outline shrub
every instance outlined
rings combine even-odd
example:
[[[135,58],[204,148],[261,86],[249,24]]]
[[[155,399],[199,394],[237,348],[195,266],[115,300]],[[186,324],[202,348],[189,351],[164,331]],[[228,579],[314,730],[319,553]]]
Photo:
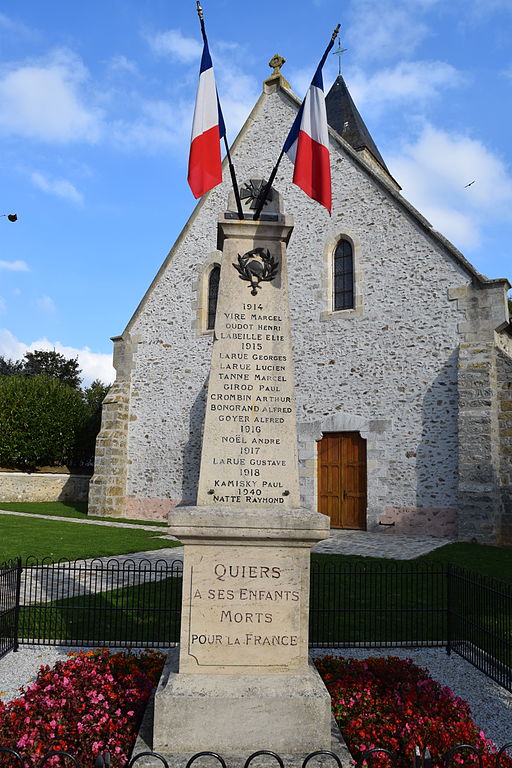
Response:
[[[21,688],[22,696],[5,705],[0,702],[0,744],[22,752],[26,764],[35,766],[45,754],[52,750],[63,750],[73,753],[82,765],[92,765],[92,759],[104,750],[111,753],[113,766],[123,766],[128,759],[147,700],[160,674],[165,656],[160,652],[144,651],[139,657],[125,652],[112,654],[106,650],[73,654],[69,660],[56,663],[53,668],[46,666],[41,667],[35,682],[26,689]]]
[[[72,464],[75,458],[77,439],[87,420],[89,414],[81,393],[58,379],[46,376],[10,376],[0,378],[0,465],[5,467],[32,470],[38,466]]]

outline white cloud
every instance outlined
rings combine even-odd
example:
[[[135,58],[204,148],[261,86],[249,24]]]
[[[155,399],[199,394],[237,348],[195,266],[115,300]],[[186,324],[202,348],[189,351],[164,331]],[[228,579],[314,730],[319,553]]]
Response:
[[[56,311],[55,303],[51,297],[45,295],[41,297],[37,300],[37,306],[44,311],[52,313]]]
[[[358,107],[365,107],[375,112],[380,111],[388,105],[395,105],[399,102],[405,102],[409,104],[424,104],[440,95],[442,91],[459,86],[464,80],[463,75],[451,65],[443,62],[435,61],[423,61],[407,62],[403,61],[391,68],[383,69],[368,77],[361,69],[355,69],[348,79],[351,94]]]
[[[83,203],[83,196],[71,182],[60,178],[50,179],[37,172],[32,172],[30,177],[33,184],[38,188],[47,193],[69,200],[74,203],[80,205]]]
[[[0,31],[6,31],[11,39],[13,36],[24,37],[34,37],[34,32],[22,23],[13,19],[2,13],[0,13]]]
[[[111,140],[121,149],[142,149],[147,152],[151,153],[160,151],[162,147],[176,147],[180,152],[184,151],[190,139],[190,135],[193,107],[193,102],[170,102],[162,100],[144,100],[139,104],[139,117],[131,121],[119,120],[112,123],[110,133]]]
[[[20,260],[10,261],[12,262],[0,260],[0,270],[2,269],[10,271],[30,271],[28,266],[25,261]]]
[[[430,33],[427,25],[419,19],[421,10],[434,3],[410,0],[361,0],[357,5],[357,10],[350,24],[350,35],[348,39],[342,36],[342,43],[351,50],[354,59],[368,61],[381,61],[392,58],[409,57]]]
[[[50,351],[54,350],[69,359],[78,358],[79,366],[82,372],[83,385],[90,385],[94,379],[99,379],[105,383],[111,383],[115,377],[115,371],[112,365],[112,358],[111,354],[93,353],[88,346],[80,349],[65,345],[58,341],[53,343],[44,337],[29,344],[19,341],[8,329],[0,329],[0,354],[9,359],[17,360],[22,358],[26,352],[38,350]]]
[[[486,223],[497,220],[512,221],[512,176],[502,160],[488,149],[481,141],[462,135],[445,132],[427,124],[417,141],[404,146],[401,154],[389,158],[389,168],[403,188],[403,195],[415,205],[431,222],[433,226],[462,248],[471,251],[479,246]]]
[[[478,19],[491,15],[493,13],[501,11],[512,11],[512,4],[511,0],[470,0],[469,7]]]
[[[94,143],[99,140],[102,130],[102,116],[100,111],[87,103],[86,88],[89,74],[80,59],[69,50],[55,50],[44,60],[4,67],[0,75],[0,132],[51,142],[61,143],[81,141]]]
[[[197,38],[186,38],[179,29],[171,29],[164,32],[146,35],[146,39],[153,51],[158,55],[168,55],[182,63],[190,63],[196,61],[199,63],[203,47]]]
[[[127,72],[133,74],[137,74],[138,70],[136,63],[123,55],[118,55],[113,57],[109,62],[109,68],[113,71]]]
[[[254,77],[243,74],[239,69],[235,69],[230,63],[221,61],[220,67],[221,75],[218,79],[218,86],[223,114],[228,134],[233,138],[237,135],[259,96],[261,85]]]

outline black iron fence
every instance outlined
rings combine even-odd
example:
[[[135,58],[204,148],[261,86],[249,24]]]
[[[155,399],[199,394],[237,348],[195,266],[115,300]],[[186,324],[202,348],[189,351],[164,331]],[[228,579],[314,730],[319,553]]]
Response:
[[[23,568],[20,589],[19,644],[73,645],[79,647],[115,646],[120,647],[170,647],[178,643],[181,609],[182,562],[178,560],[170,562],[165,560],[101,559],[54,562],[28,558]]]
[[[326,565],[313,561],[311,571],[310,625],[310,645],[314,647],[356,647],[415,646],[420,645],[443,646],[447,644],[448,575],[446,565],[433,563],[411,564],[406,561],[377,564],[344,564],[343,557],[337,562]]]
[[[315,647],[409,647],[423,645],[443,647],[460,655],[508,690],[512,690],[512,586],[450,564],[398,562],[343,565],[343,558],[335,562],[313,561],[311,573],[310,618],[310,646]],[[0,566],[0,655],[22,644],[62,644],[80,647],[110,646],[123,647],[170,647],[179,642],[181,608],[182,562],[154,561],[125,558],[52,563],[28,558],[22,568],[19,560]]]
[[[18,623],[20,596],[21,558],[7,561],[0,563],[0,658],[8,652],[12,650],[16,651],[18,647]]]
[[[349,764],[350,768],[371,768],[375,758],[384,758],[384,764],[390,768],[401,768],[405,765],[411,768],[432,768],[435,763],[445,768],[470,766],[474,768],[483,768],[484,764],[493,768],[509,768],[512,742],[508,742],[492,755],[485,755],[470,744],[459,744],[450,748],[434,762],[428,748],[413,747],[410,754],[399,754],[382,747],[374,747],[361,753],[357,760],[345,760],[345,764]],[[35,763],[35,768],[43,768],[47,764],[52,766],[70,764],[75,768],[81,768],[86,765],[90,768],[111,768],[111,757],[108,751],[81,762],[74,754],[64,751],[52,750]],[[294,763],[302,768],[318,766],[343,768],[343,762],[339,755],[329,750],[315,750],[301,759],[299,755]],[[262,749],[250,754],[245,761],[237,759],[237,763],[247,768],[253,763],[260,767],[269,768],[274,765],[285,768],[285,761],[282,756],[272,750]],[[185,764],[183,768],[191,768],[197,761],[201,765],[226,767],[231,760],[213,751],[205,750],[192,755]],[[146,751],[134,755],[126,764],[126,768],[132,768],[140,761],[143,766],[159,766],[159,768],[169,768],[168,758],[156,752]],[[34,768],[32,761],[24,759],[23,755],[11,748],[0,746],[0,765],[13,766],[17,768]]]
[[[453,650],[508,690],[512,690],[512,585],[450,564],[447,568],[447,600],[448,604],[447,617],[448,624],[447,647],[448,651]]]

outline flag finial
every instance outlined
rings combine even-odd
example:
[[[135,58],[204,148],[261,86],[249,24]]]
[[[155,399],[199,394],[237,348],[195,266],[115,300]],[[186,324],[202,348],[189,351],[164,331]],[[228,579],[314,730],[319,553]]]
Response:
[[[201,21],[205,20],[204,19],[203,14],[203,10],[200,4],[200,0],[196,0],[197,10],[198,16]]]

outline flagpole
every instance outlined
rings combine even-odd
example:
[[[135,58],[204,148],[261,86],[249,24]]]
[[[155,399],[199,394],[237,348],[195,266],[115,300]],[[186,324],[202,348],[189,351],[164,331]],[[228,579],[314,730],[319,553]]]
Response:
[[[284,146],[274,167],[267,183],[260,195],[258,204],[253,216],[253,220],[258,220],[262,211],[264,205],[266,201],[277,172],[280,163],[285,151]],[[334,44],[334,42],[338,34],[340,28],[340,24],[338,24],[333,33],[328,46],[321,60],[318,68],[322,68],[327,56]]]
[[[244,220],[244,215],[242,207],[240,195],[238,186],[234,167],[232,162],[229,148],[226,136],[224,133],[224,142],[229,166],[232,184],[236,203],[239,220]]]
[[[238,216],[240,220],[244,220],[244,216],[234,167],[232,161],[228,143],[227,140],[225,126],[224,127],[224,136],[223,136],[229,167],[232,184],[237,208]],[[200,4],[200,0],[196,0],[197,12],[200,22],[203,39],[205,43],[207,42],[204,20],[203,10]]]
[[[259,199],[256,209],[253,216],[253,220],[259,220],[259,218],[270,191],[278,169],[279,165],[284,154],[284,148],[283,148],[273,169],[264,189],[260,192]]]

